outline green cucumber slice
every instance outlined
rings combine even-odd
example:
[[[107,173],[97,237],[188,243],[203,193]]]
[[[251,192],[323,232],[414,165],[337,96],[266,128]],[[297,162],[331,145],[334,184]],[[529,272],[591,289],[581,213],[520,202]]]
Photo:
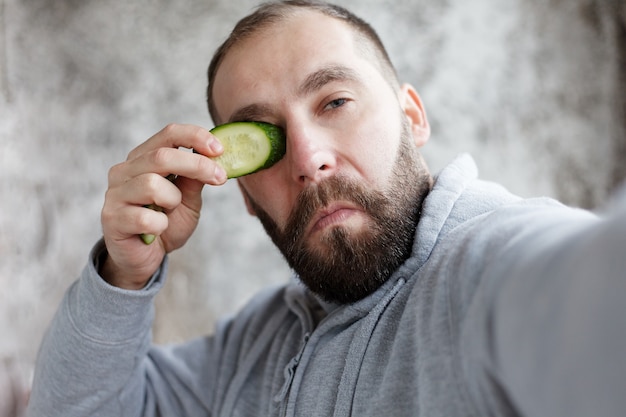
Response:
[[[228,178],[235,178],[257,172],[270,167],[284,156],[286,149],[286,141],[284,131],[277,126],[268,123],[258,122],[234,122],[217,126],[210,131],[220,142],[224,148],[223,154],[212,159],[225,169]]]

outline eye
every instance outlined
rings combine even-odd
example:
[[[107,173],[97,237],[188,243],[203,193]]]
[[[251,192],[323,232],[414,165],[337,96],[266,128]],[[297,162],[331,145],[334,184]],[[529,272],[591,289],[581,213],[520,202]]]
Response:
[[[326,106],[325,109],[335,109],[340,107],[344,105],[348,100],[344,98],[339,98],[329,102]]]

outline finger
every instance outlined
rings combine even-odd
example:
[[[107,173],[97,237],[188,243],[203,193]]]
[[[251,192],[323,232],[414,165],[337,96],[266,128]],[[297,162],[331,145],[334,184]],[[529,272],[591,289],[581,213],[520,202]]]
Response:
[[[180,204],[182,196],[180,190],[166,178],[154,173],[145,173],[137,176],[116,186],[109,188],[105,197],[108,204],[115,206],[133,205],[142,206],[153,204],[157,205],[166,209],[174,209]]]
[[[181,203],[182,197],[180,190],[168,180],[156,174],[145,174],[134,178],[118,187],[108,188],[101,216],[105,236],[111,236],[116,240],[125,239],[136,234],[148,233],[160,234],[168,227],[168,220],[163,210],[174,209]]]
[[[183,149],[161,148],[160,148],[141,154],[136,158],[112,167],[109,173],[109,185],[114,186],[130,180],[131,178],[148,173],[155,173],[164,177],[171,174],[196,180],[206,184],[218,185],[226,182],[226,172],[215,161],[197,153],[193,153]]]
[[[124,240],[142,234],[148,234],[159,235],[165,231],[169,224],[169,220],[166,214],[162,212],[153,210],[142,206],[126,205],[115,210],[111,210],[104,208],[101,215],[103,227],[106,236],[114,240]]]
[[[189,157],[180,152],[191,153],[186,149],[193,149],[199,154],[211,157],[220,155],[223,151],[223,147],[215,137],[206,129],[193,125],[170,124],[145,142],[134,149],[130,152],[126,161],[112,167],[109,172],[109,186],[115,186],[145,172],[155,172],[164,176],[174,174],[199,180],[206,184],[222,184],[225,180],[226,176],[222,169],[207,158],[203,159],[196,156]]]
[[[194,149],[207,156],[217,156],[223,152],[223,148],[217,139],[206,129],[195,125],[185,124],[169,124],[164,128],[145,142],[134,149],[128,154],[128,160],[133,159],[142,154],[162,147],[169,148],[177,148],[181,147],[189,149]]]

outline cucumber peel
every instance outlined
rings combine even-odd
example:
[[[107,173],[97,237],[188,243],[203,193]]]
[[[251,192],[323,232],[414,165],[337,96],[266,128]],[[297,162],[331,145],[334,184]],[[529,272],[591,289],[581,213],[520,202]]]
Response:
[[[222,143],[224,151],[221,155],[211,158],[225,170],[228,179],[235,178],[254,173],[272,166],[282,158],[286,151],[286,137],[284,131],[279,127],[265,122],[233,122],[217,126],[209,131]],[[155,240],[156,236],[151,234],[141,234],[140,237],[145,244],[149,245]],[[154,204],[149,204],[144,207],[163,212],[162,208]],[[171,181],[175,180],[175,175],[168,175],[167,178]]]

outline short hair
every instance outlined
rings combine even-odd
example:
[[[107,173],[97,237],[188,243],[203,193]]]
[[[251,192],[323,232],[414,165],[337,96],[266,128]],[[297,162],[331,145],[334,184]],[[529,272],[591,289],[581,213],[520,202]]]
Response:
[[[213,97],[213,87],[217,71],[227,53],[237,44],[261,30],[281,21],[300,10],[306,10],[315,11],[347,23],[361,39],[366,48],[373,50],[378,65],[382,75],[393,88],[398,88],[399,84],[396,71],[380,38],[374,29],[365,21],[343,7],[325,2],[312,0],[288,0],[286,1],[275,1],[263,3],[256,8],[254,12],[240,20],[235,26],[228,37],[217,49],[208,68],[207,102],[209,113],[214,122],[218,124],[216,108]]]

